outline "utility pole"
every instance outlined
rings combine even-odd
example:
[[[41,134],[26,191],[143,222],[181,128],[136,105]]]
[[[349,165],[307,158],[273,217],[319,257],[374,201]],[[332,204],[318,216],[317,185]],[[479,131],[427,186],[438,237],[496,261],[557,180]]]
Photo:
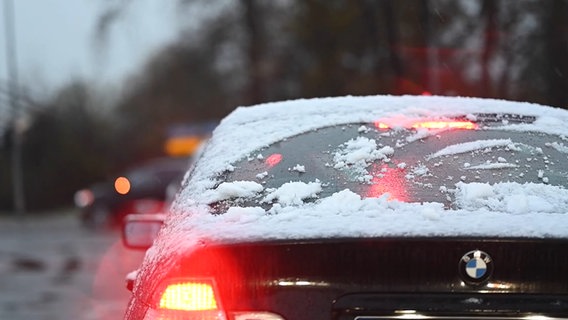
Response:
[[[24,131],[23,125],[20,120],[22,115],[19,106],[19,90],[16,47],[15,18],[15,13],[13,0],[4,0],[4,6],[6,54],[6,64],[8,72],[8,92],[11,109],[12,150],[11,154],[12,172],[13,198],[15,212],[21,217],[25,212],[25,203],[22,162],[22,139]]]

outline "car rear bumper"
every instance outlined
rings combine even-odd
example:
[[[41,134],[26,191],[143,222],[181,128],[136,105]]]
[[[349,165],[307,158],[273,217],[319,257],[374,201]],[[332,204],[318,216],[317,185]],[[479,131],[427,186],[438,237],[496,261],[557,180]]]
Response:
[[[568,295],[494,294],[473,294],[451,293],[449,294],[356,294],[346,295],[336,300],[333,305],[332,320],[370,320],[393,319],[463,319],[468,320],[481,319],[485,320],[492,319],[544,319],[548,320],[555,319],[568,319]]]

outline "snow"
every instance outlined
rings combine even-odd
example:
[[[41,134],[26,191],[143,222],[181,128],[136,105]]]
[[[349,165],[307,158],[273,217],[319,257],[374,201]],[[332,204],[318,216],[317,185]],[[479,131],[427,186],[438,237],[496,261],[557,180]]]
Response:
[[[306,171],[305,166],[298,164],[292,168],[290,169],[293,171],[295,171],[301,173],[305,173]]]
[[[238,197],[245,198],[249,198],[253,197],[264,189],[262,185],[252,181],[237,181],[228,183],[226,182],[220,184],[216,189],[206,193],[208,197],[208,202],[215,202],[232,198],[236,198]]]
[[[512,149],[516,148],[513,143],[510,139],[496,139],[494,140],[481,140],[458,144],[449,146],[431,155],[430,159],[439,157],[443,156],[459,154],[470,152],[478,150],[484,150],[488,148],[501,147],[508,147]]]
[[[547,145],[549,146],[560,152],[564,153],[568,153],[568,147],[561,143],[555,142],[551,143]]]
[[[343,190],[314,203],[308,203],[301,205],[276,206],[268,213],[257,207],[231,208],[227,214],[219,215],[211,215],[205,209],[191,218],[200,222],[184,224],[183,230],[194,237],[211,239],[221,241],[238,239],[245,241],[260,239],[304,239],[326,237],[374,237],[397,236],[485,236],[490,235],[502,237],[521,234],[525,236],[546,237],[558,237],[566,235],[568,199],[568,191],[545,185],[522,185],[507,183],[491,186],[481,183],[467,184],[459,181],[456,185],[456,203],[460,209],[445,212],[441,203],[405,203],[389,200],[387,194],[377,198],[362,198],[349,190]],[[242,223],[236,223],[242,220],[244,215],[248,218]]]
[[[529,131],[568,136],[568,111],[527,103],[488,99],[411,96],[371,96],[310,99],[271,103],[252,107],[240,107],[223,120],[214,132],[194,170],[186,176],[185,186],[172,206],[172,212],[160,239],[149,253],[151,255],[179,249],[183,244],[182,238],[245,241],[263,239],[297,239],[339,237],[438,236],[529,237],[568,237],[568,191],[557,185],[503,183],[497,184],[454,182],[450,180],[443,191],[452,201],[453,207],[450,211],[440,203],[405,203],[394,200],[386,194],[378,198],[364,198],[347,189],[325,197],[320,197],[323,186],[319,181],[306,182],[289,181],[274,189],[265,189],[262,184],[251,181],[221,183],[220,174],[231,169],[236,161],[249,158],[263,159],[258,150],[280,140],[305,132],[333,125],[372,123],[380,119],[415,118],[441,119],[458,116],[474,117],[473,113],[511,113],[536,117],[532,124],[506,123],[499,130]],[[364,176],[370,163],[377,160],[385,162],[397,151],[391,146],[380,146],[375,140],[360,136],[344,143],[331,151],[334,163],[329,164],[338,170],[355,170]],[[447,146],[430,155],[430,159],[472,152],[486,152],[494,147],[515,150],[520,147],[508,139],[481,140]],[[226,214],[211,215],[208,202],[232,197],[263,197],[264,202],[273,204],[268,212],[258,207],[231,207]],[[464,164],[465,169],[500,169],[518,166],[503,159],[494,163]],[[427,166],[410,167],[408,179],[429,174]],[[432,133],[420,130],[411,139],[420,139]],[[293,170],[302,172],[307,168],[298,164]],[[358,132],[363,133],[371,129],[359,125]],[[258,179],[266,178],[267,172],[257,174]],[[549,147],[562,149],[560,145],[551,143]],[[404,169],[407,164],[399,164],[397,168]]]
[[[358,137],[358,138],[350,140],[343,145],[343,149],[339,150],[334,156],[335,166],[336,169],[340,169],[345,167],[348,165],[356,165],[364,168],[371,162],[378,159],[385,160],[394,153],[394,149],[391,147],[384,147],[377,151],[377,144],[375,140],[362,137]]]
[[[364,137],[358,137],[358,138],[350,140],[343,144],[339,150],[334,155],[334,168],[342,170],[348,170],[354,173],[358,178],[360,182],[369,182],[373,177],[368,173],[367,168],[374,160],[381,160],[388,163],[390,161],[388,157],[394,155],[394,150],[391,146],[386,146],[379,149],[375,140]]]
[[[559,214],[568,215],[568,190],[557,187],[542,184],[526,183],[528,184],[508,183],[503,183],[492,185],[481,183],[474,183],[466,184],[461,182],[457,184],[456,203],[461,208],[474,211],[484,208],[490,209],[496,212],[501,212],[513,214],[523,214],[528,216],[540,213]],[[546,219],[546,215],[541,215],[540,219]],[[567,227],[564,224],[562,228]]]
[[[486,164],[482,164],[473,166],[469,166],[465,169],[472,170],[487,170],[498,169],[511,168],[515,168],[519,167],[519,166],[515,164],[505,163],[488,163]]]
[[[322,191],[321,183],[316,181],[316,182],[305,183],[303,182],[291,182],[285,183],[279,188],[269,193],[261,202],[271,202],[276,201],[280,204],[285,206],[294,205],[299,205],[303,204],[303,200],[310,198],[316,198],[318,193]]]

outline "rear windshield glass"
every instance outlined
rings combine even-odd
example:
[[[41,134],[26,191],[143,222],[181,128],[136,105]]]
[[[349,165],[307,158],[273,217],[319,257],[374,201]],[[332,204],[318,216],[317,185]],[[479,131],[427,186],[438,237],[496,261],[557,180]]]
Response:
[[[469,183],[476,182],[493,184],[502,182],[541,183],[566,187],[568,183],[568,143],[565,138],[536,132],[524,132],[505,130],[498,127],[470,130],[461,129],[438,132],[412,129],[381,129],[373,124],[352,124],[324,128],[291,137],[250,154],[247,158],[235,163],[233,171],[224,173],[222,180],[226,182],[253,181],[262,184],[265,190],[276,189],[289,182],[321,182],[322,190],[317,197],[322,198],[345,189],[349,189],[364,198],[385,196],[404,202],[440,202],[450,209],[452,202],[452,190],[459,181]],[[214,205],[218,209],[236,205],[271,206],[257,199],[228,199]]]

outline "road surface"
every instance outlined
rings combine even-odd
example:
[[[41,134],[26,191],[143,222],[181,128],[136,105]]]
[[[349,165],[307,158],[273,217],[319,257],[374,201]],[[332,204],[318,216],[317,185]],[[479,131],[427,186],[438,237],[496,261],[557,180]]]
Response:
[[[94,232],[81,228],[74,210],[22,219],[9,218],[4,215],[0,216],[0,319],[23,320],[114,320],[122,318],[130,294],[124,286],[124,275],[137,268],[143,256],[143,252],[127,250],[121,245],[118,231]]]

